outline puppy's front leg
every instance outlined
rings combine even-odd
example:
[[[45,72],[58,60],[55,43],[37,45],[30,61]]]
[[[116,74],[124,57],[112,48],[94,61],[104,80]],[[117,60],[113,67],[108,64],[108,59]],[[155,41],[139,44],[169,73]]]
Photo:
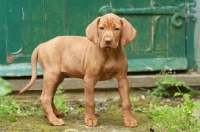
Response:
[[[89,79],[85,77],[84,79],[84,83],[85,97],[85,125],[90,126],[97,126],[98,122],[95,116],[95,109],[94,94],[94,87],[96,83],[97,82],[92,79]]]
[[[127,77],[122,77],[118,79],[118,86],[120,95],[122,102],[122,109],[124,122],[125,126],[132,127],[137,126],[137,121],[134,119],[133,118],[131,114],[131,104],[129,96],[129,88],[130,90],[129,79],[128,81]]]

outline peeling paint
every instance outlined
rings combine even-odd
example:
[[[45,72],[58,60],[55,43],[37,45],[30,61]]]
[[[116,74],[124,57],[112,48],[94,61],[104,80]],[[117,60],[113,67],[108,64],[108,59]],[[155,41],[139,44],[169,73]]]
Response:
[[[188,63],[187,59],[185,58],[166,58],[158,59],[154,59],[148,58],[150,59],[128,59],[128,71],[140,72],[147,71],[154,71],[169,70],[169,69],[176,70],[174,69],[179,70],[183,70],[187,69]]]
[[[19,64],[12,64],[4,66],[1,66],[0,71],[0,76],[5,77],[14,77],[27,76],[31,76],[32,74],[31,64],[29,63],[21,63]],[[37,64],[37,71],[38,75],[43,75],[43,71],[39,64]]]
[[[171,68],[169,66],[165,65],[164,69],[169,70]]]
[[[146,69],[151,71],[155,71],[154,70],[152,67],[148,67],[147,65]]]
[[[8,63],[12,63],[13,62],[15,58],[12,56],[8,56],[10,57],[6,57],[6,59]]]

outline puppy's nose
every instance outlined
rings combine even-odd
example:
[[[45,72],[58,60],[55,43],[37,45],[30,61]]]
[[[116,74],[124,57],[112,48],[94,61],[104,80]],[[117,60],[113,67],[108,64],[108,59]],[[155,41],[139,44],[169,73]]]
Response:
[[[106,44],[110,44],[112,42],[112,38],[108,37],[105,37],[104,42],[105,40]]]

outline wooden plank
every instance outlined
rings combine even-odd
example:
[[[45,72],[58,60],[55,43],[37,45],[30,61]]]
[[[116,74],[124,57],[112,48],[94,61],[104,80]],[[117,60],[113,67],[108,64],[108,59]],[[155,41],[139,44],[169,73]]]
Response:
[[[98,0],[100,1],[95,0],[91,0],[88,4],[87,2],[87,7],[88,21],[88,25],[90,23],[95,19],[100,16],[99,11],[99,9],[103,6],[107,5],[111,5],[113,3],[107,0]]]
[[[57,36],[61,36],[66,35],[66,27],[65,4],[65,0],[45,0],[45,9],[44,7],[45,15],[45,39],[48,40],[53,38]]]
[[[31,55],[34,48],[39,44],[45,41],[44,37],[44,18],[45,20],[44,13],[44,8],[43,10],[44,5],[44,1],[40,0],[26,0],[22,2],[23,10],[23,42],[24,40],[23,47],[24,47],[23,52],[24,55]]]
[[[66,3],[66,12],[67,18],[66,16],[67,26],[67,33],[68,35],[77,36],[85,36],[85,30],[88,24],[88,17],[92,14],[95,12],[87,12],[88,5],[89,6],[95,6],[90,4],[92,3],[84,1],[78,1],[78,2],[74,0],[67,0]]]
[[[169,19],[169,36],[168,40],[169,38],[168,53],[168,57],[186,57],[186,42],[185,31],[186,33],[185,19],[181,18],[178,20],[183,22],[182,23],[181,27],[177,28],[172,25],[171,22],[172,22],[171,20],[171,16]]]
[[[21,0],[7,0],[6,3],[6,20],[7,28],[6,32],[7,46],[7,54],[9,55],[14,53],[21,49],[23,47],[22,43],[22,15]]]
[[[152,31],[153,30],[152,38],[153,36],[152,48],[152,52],[159,51],[166,51],[167,53],[168,47],[168,30],[169,26],[168,28],[169,24],[167,22],[168,17],[166,16],[161,16],[157,15],[157,16],[152,17],[153,27]]]
[[[5,64],[6,64],[6,49],[5,51],[6,47],[6,38],[5,40],[6,36],[6,19],[5,10],[6,12],[5,7],[5,0],[1,0],[0,3],[0,24],[1,22],[0,31],[0,65]]]

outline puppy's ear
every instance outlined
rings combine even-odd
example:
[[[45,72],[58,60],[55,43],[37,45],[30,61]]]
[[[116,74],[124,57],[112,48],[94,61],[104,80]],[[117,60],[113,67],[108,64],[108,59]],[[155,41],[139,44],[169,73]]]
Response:
[[[127,20],[123,18],[121,18],[122,26],[121,42],[121,44],[124,46],[128,44],[130,42],[136,37],[136,34],[137,32]]]
[[[97,44],[99,40],[98,33],[98,26],[100,19],[100,17],[97,18],[91,23],[87,26],[86,30],[86,34],[87,38],[95,44]]]

